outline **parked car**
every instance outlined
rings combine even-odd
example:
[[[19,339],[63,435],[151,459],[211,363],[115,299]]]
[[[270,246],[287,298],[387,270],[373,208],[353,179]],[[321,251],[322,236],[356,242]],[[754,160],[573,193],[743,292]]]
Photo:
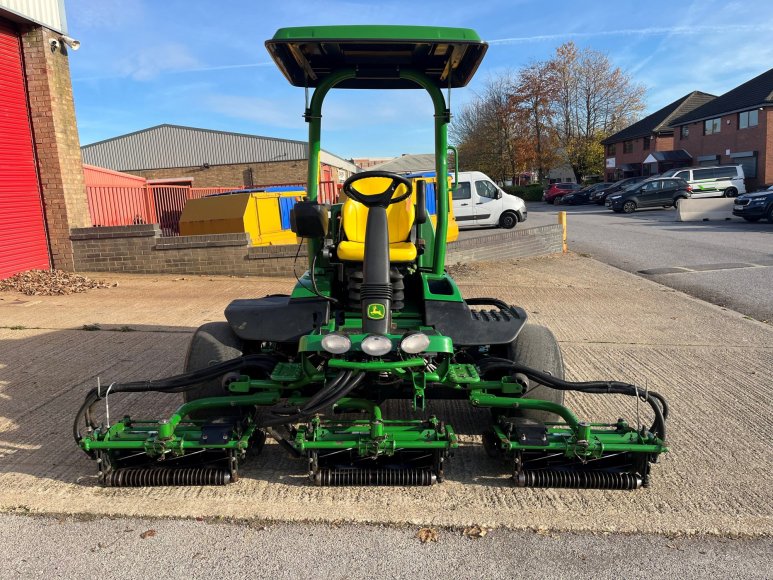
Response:
[[[749,222],[756,222],[765,217],[769,223],[773,223],[773,186],[767,187],[767,189],[741,195],[735,199],[732,212],[736,216],[741,217]]]
[[[681,200],[690,197],[692,187],[684,179],[676,178],[663,178],[659,177],[649,179],[631,186],[618,193],[608,196],[606,206],[616,212],[633,213],[637,208],[656,207],[677,207]]]
[[[637,176],[623,179],[613,183],[610,187],[598,191],[593,194],[592,199],[594,201],[599,205],[603,205],[609,195],[622,191],[625,188],[629,186],[640,182],[648,178],[644,176]]]
[[[665,177],[678,177],[686,180],[693,188],[692,198],[713,197],[735,197],[746,192],[744,181],[745,176],[742,165],[720,165],[713,166],[685,168],[668,170],[661,175]]]
[[[498,226],[505,229],[514,228],[518,222],[524,222],[527,218],[527,211],[525,203],[522,199],[516,196],[507,194],[502,190],[484,173],[475,171],[467,171],[458,173],[458,180],[452,192],[453,208],[454,217],[460,228],[466,228],[480,226]]]
[[[607,188],[614,184],[610,182],[603,182],[590,185],[578,191],[569,193],[555,198],[555,203],[562,203],[570,205],[577,205],[589,203],[591,202],[591,196],[596,192]]]
[[[582,188],[579,184],[566,182],[558,182],[550,185],[543,193],[543,201],[553,204],[556,197],[565,195],[572,192],[577,191]]]

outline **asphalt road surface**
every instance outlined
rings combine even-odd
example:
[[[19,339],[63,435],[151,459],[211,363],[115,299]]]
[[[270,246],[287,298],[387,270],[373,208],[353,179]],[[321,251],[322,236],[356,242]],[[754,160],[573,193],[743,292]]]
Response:
[[[753,224],[742,221],[675,222],[676,211],[672,209],[640,210],[630,215],[614,213],[599,205],[569,206],[554,206],[539,202],[529,202],[528,207],[528,220],[517,227],[532,227],[556,223],[558,211],[568,211],[568,243],[570,250],[584,254],[629,272],[641,275],[662,284],[718,305],[737,311],[761,321],[773,322],[773,224],[762,222]],[[492,234],[493,229],[463,230],[461,238]]]
[[[0,542],[5,546],[35,546],[33,550],[11,549],[0,551],[0,575],[4,578],[157,578],[161,569],[165,578],[366,578],[606,578],[649,579],[667,576],[683,579],[722,578],[768,578],[771,544],[770,538],[745,539],[577,534],[559,534],[541,530],[522,532],[497,529],[475,538],[477,530],[434,529],[436,540],[420,543],[417,526],[397,527],[354,525],[291,524],[252,522],[222,523],[200,520],[103,519],[83,522],[76,519],[0,515]]]

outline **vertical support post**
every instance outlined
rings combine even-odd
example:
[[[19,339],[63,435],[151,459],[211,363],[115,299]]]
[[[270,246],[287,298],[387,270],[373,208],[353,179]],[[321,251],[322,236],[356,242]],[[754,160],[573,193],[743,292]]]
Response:
[[[322,104],[328,91],[337,84],[347,79],[356,77],[355,69],[344,69],[323,79],[314,91],[309,107],[305,112],[304,117],[309,126],[309,144],[307,179],[307,196],[310,201],[317,201],[319,193],[319,182],[320,164]],[[320,249],[320,240],[311,237],[307,243],[309,266],[310,270],[314,262],[314,258]]]
[[[558,211],[558,222],[562,227],[562,253],[568,253],[567,234],[567,215],[566,211]]]
[[[448,218],[449,207],[448,196],[448,164],[447,155],[448,149],[447,130],[450,119],[450,112],[440,89],[430,81],[428,77],[421,72],[409,70],[400,70],[400,77],[415,82],[426,90],[432,99],[435,111],[435,147],[437,202],[435,239],[432,265],[434,274],[439,276],[444,275],[447,244]]]

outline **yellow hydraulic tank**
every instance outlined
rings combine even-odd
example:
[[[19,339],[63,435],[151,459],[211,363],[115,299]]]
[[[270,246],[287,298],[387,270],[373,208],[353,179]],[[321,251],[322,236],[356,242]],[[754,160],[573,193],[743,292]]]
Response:
[[[254,246],[295,244],[299,241],[289,227],[289,211],[293,204],[304,196],[305,192],[301,189],[293,191],[271,192],[264,191],[224,194],[189,200],[184,207],[179,224],[180,236],[246,232],[250,234],[251,242]]]

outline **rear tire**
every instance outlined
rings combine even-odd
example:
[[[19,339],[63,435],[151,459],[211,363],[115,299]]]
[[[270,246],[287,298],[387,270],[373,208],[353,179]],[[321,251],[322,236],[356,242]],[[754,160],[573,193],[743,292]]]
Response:
[[[564,379],[564,365],[561,350],[554,335],[547,327],[531,324],[526,324],[515,339],[508,347],[508,358],[514,362],[549,374],[560,379]],[[531,386],[526,397],[540,399],[562,405],[564,401],[564,391],[553,389],[531,380]],[[557,415],[543,411],[526,410],[518,412],[518,416],[542,422],[561,420]]]
[[[211,322],[200,326],[191,339],[185,361],[184,372],[188,372],[201,369],[242,356],[244,347],[243,341],[237,337],[227,322]],[[217,378],[199,384],[195,387],[183,393],[185,403],[202,398],[228,395],[228,391],[224,387],[221,379]],[[229,413],[224,409],[218,409],[208,412],[195,413],[190,416],[195,419],[231,419],[239,417],[239,413]]]
[[[511,229],[517,226],[518,218],[516,214],[508,211],[502,214],[499,221],[499,226],[504,229]]]
[[[726,189],[723,193],[723,197],[731,198],[736,197],[737,197],[738,193],[737,189],[733,187],[731,187]]]

